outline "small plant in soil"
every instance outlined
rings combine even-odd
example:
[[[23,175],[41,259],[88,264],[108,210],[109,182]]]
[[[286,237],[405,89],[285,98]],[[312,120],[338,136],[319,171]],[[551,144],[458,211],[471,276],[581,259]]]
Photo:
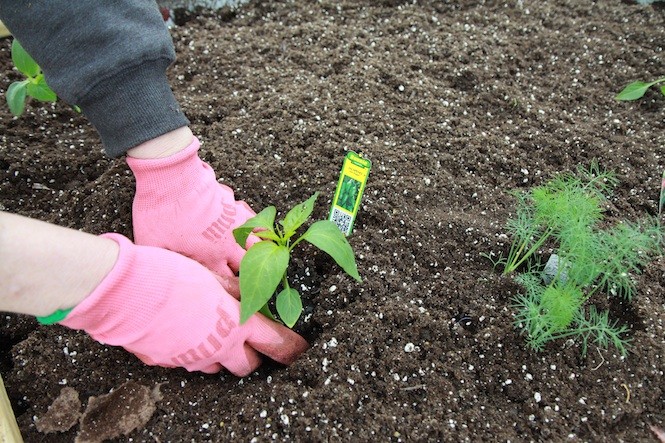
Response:
[[[527,337],[527,344],[535,350],[542,350],[546,344],[554,340],[566,338],[581,338],[582,353],[586,354],[589,342],[606,349],[611,343],[625,356],[628,328],[610,320],[608,311],[601,311],[589,303],[591,298],[602,295],[630,300],[636,291],[633,275],[638,274],[643,266],[660,252],[661,239],[659,222],[648,218],[636,223],[622,221],[610,226],[603,219],[603,206],[611,190],[618,182],[613,174],[599,169],[595,161],[588,170],[579,168],[576,174],[562,174],[526,193],[517,194],[517,214],[506,223],[513,240],[507,256],[494,261],[496,265],[502,264],[504,275],[516,273],[515,281],[524,288],[524,293],[513,297],[513,306],[517,311],[515,324]],[[546,252],[546,246],[554,250],[544,268],[536,258]]]
[[[644,95],[648,89],[659,84],[664,84],[659,87],[661,93],[665,96],[665,77],[663,77],[651,82],[636,81],[629,84],[615,97],[617,100],[624,101],[629,101],[636,100],[644,96]]]
[[[274,319],[268,303],[276,292],[275,307],[280,318],[288,327],[294,327],[303,309],[299,292],[288,284],[287,273],[291,252],[300,242],[305,241],[330,255],[345,272],[356,280],[361,281],[353,251],[345,236],[335,224],[328,220],[315,221],[302,235],[297,236],[297,231],[310,217],[316,200],[318,196],[318,192],[307,200],[291,209],[282,220],[275,222],[276,208],[271,205],[233,231],[237,243],[244,247],[249,234],[253,234],[262,239],[248,249],[240,264],[241,324],[258,311]],[[282,289],[277,293],[280,284]]]
[[[29,97],[45,102],[56,102],[57,96],[53,90],[48,86],[45,80],[44,75],[40,67],[24,49],[16,39],[14,39],[11,48],[11,57],[15,67],[27,78],[23,80],[11,83],[6,93],[6,98],[9,108],[13,115],[18,116],[22,115],[25,109],[25,104]]]

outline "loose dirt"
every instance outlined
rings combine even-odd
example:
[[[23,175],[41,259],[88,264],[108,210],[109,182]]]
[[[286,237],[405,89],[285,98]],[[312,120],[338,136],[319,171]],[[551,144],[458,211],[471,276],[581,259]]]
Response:
[[[175,91],[202,142],[201,153],[225,183],[257,211],[273,203],[281,212],[321,190],[315,218],[325,218],[345,151],[354,150],[373,160],[373,168],[351,243],[357,254],[362,285],[345,276],[326,256],[307,249],[295,257],[292,277],[303,290],[306,316],[295,328],[311,342],[311,349],[288,369],[269,362],[243,380],[225,373],[209,375],[146,366],[130,354],[60,326],[43,327],[27,316],[1,315],[0,367],[26,441],[72,442],[82,425],[61,433],[42,434],[35,425],[66,386],[77,392],[83,406],[127,384],[162,392],[150,419],[129,434],[131,441],[563,441],[618,442],[655,441],[649,425],[665,427],[665,259],[656,260],[636,276],[637,294],[631,302],[609,301],[612,318],[632,328],[629,356],[591,346],[585,357],[578,341],[555,341],[542,352],[531,351],[514,325],[510,299],[521,289],[482,255],[508,252],[505,224],[516,206],[510,191],[524,190],[597,159],[602,168],[616,172],[620,181],[605,215],[611,221],[657,215],[661,173],[665,167],[665,98],[654,88],[639,102],[619,103],[613,96],[630,81],[657,79],[665,74],[665,8],[617,1],[381,1],[256,1],[237,10],[175,15],[180,25],[172,30],[179,58],[169,73]],[[84,118],[64,104],[31,104],[26,115],[16,120],[0,105],[0,198],[2,209],[97,234],[114,231],[131,237],[132,176],[123,159],[105,158],[97,135]],[[20,77],[9,61],[10,40],[0,42],[1,89]],[[139,403],[118,395],[106,398],[124,409]],[[457,321],[463,313],[472,318],[471,324]]]

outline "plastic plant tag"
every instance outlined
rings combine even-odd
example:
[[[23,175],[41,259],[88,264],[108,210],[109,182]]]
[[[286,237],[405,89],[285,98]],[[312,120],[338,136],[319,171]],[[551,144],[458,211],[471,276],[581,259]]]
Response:
[[[371,162],[353,151],[349,151],[345,157],[341,171],[340,176],[332,203],[329,219],[347,236],[352,232],[353,226],[361,201],[362,195],[364,191],[371,167]]]

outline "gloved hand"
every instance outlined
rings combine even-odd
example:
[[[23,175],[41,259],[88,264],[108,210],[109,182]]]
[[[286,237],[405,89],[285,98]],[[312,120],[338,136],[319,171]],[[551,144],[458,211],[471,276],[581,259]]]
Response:
[[[245,324],[239,325],[239,302],[225,290],[227,279],[217,276],[197,262],[171,251],[154,247],[134,245],[130,240],[120,234],[103,234],[119,243],[119,257],[114,267],[94,291],[78,305],[59,323],[71,328],[84,330],[101,343],[123,347],[137,356],[147,364],[168,367],[183,367],[190,371],[219,372],[223,366],[237,376],[248,375],[261,364],[260,352],[283,364],[289,364],[308,348],[307,342],[295,332],[259,314],[252,316]]]
[[[169,157],[154,159],[142,159],[127,157],[127,161],[136,178],[136,192],[133,204],[133,218],[134,240],[136,244],[162,247],[190,257],[222,276],[231,276],[236,274],[245,251],[235,242],[232,231],[256,214],[245,202],[235,200],[233,191],[228,187],[218,183],[212,168],[198,157],[199,141],[195,137],[193,142],[185,149]],[[246,247],[259,240],[251,235]]]

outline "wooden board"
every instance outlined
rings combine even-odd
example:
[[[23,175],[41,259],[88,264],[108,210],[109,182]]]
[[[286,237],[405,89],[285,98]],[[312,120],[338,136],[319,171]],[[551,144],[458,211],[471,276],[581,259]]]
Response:
[[[23,441],[8,397],[1,376],[0,377],[0,443],[22,443]]]
[[[0,20],[0,38],[3,38],[11,35],[11,33],[5,25]]]

